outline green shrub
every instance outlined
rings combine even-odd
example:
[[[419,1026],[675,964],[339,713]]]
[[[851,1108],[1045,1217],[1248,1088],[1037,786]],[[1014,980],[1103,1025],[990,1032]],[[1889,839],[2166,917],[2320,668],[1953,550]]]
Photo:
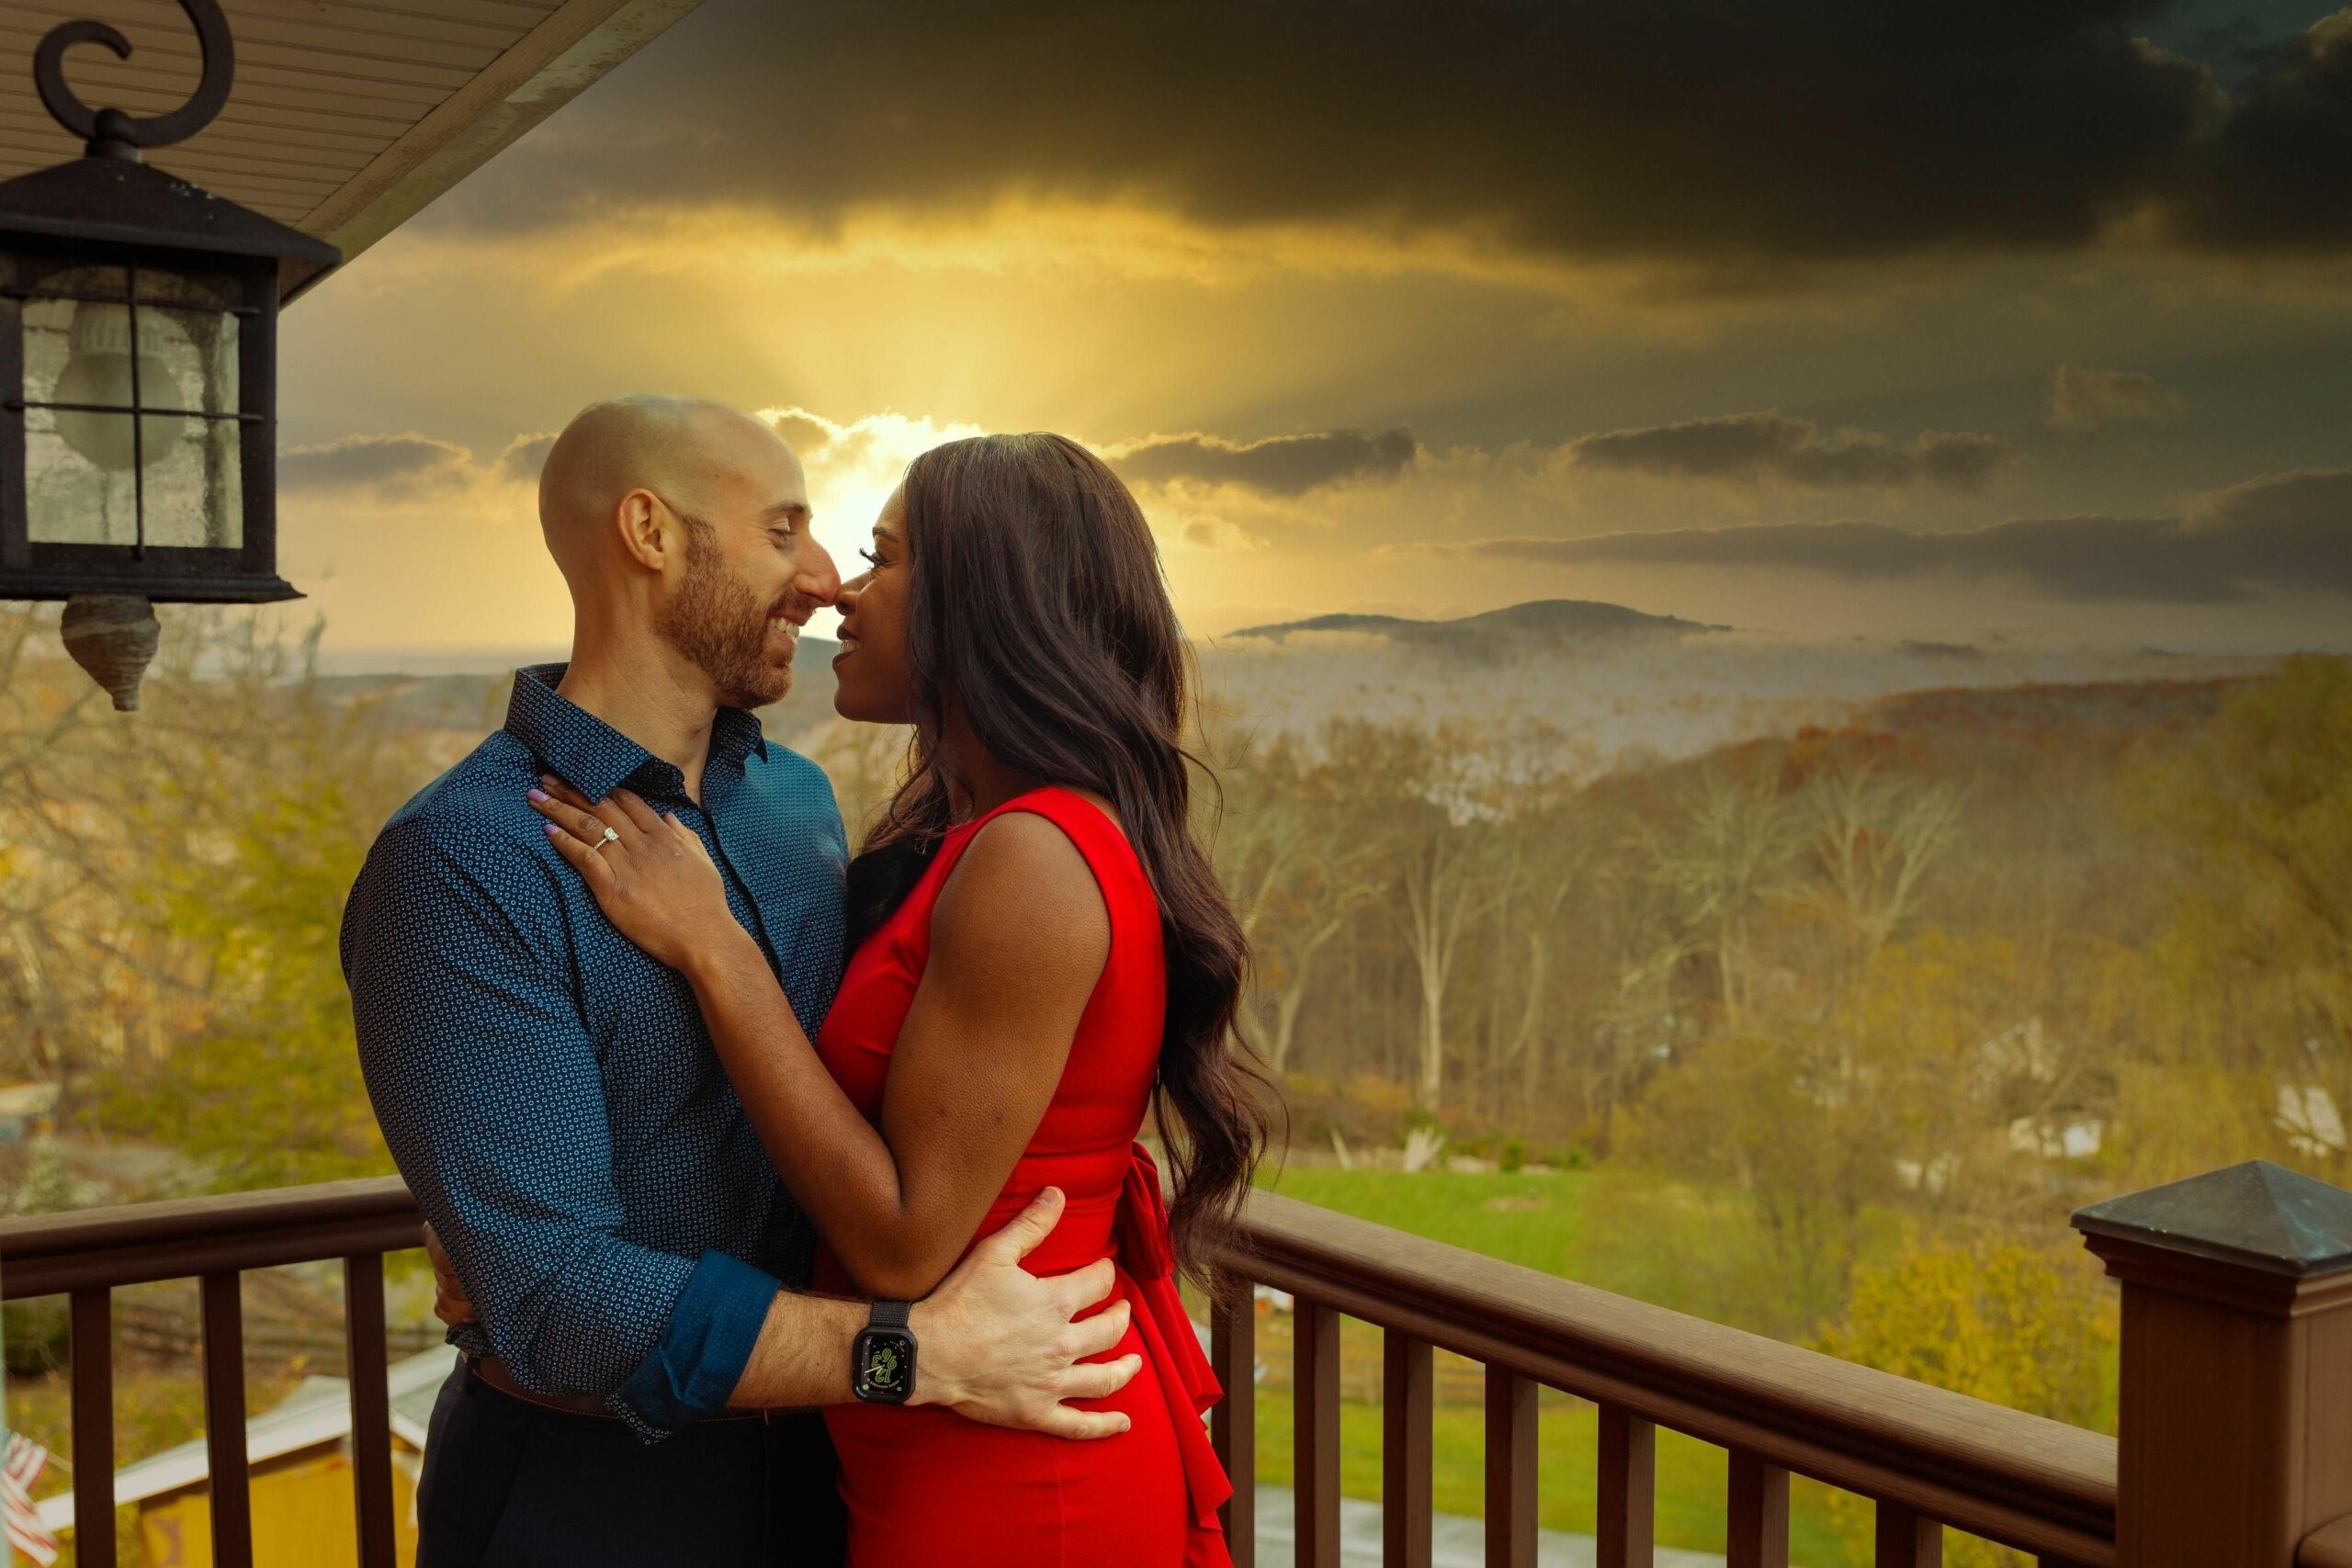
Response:
[[[64,1366],[69,1359],[70,1320],[67,1302],[62,1298],[40,1298],[6,1303],[0,1311],[0,1349],[5,1349],[5,1368],[10,1375],[37,1376]]]

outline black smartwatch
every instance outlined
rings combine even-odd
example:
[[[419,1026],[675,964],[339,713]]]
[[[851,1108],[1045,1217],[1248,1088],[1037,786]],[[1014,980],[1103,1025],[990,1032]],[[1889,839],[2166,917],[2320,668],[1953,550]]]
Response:
[[[907,1301],[874,1301],[869,1324],[854,1341],[852,1374],[853,1391],[859,1401],[899,1405],[910,1398],[914,1385],[917,1341],[909,1325],[910,1306]]]

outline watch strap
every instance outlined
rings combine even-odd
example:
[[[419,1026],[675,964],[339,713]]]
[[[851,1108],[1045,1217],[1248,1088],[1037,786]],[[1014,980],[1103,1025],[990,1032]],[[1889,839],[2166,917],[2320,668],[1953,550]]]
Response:
[[[911,1303],[906,1301],[875,1300],[871,1304],[870,1326],[903,1330],[909,1325]]]

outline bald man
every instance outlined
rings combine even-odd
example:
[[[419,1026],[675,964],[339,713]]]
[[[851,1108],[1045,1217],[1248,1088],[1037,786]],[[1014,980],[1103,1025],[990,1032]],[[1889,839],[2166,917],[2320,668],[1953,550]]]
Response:
[[[517,671],[505,726],[399,810],[377,839],[345,908],[341,944],[365,1077],[390,1150],[445,1248],[476,1318],[451,1332],[463,1356],[436,1408],[419,1489],[419,1565],[836,1564],[842,1538],[829,1446],[812,1407],[852,1398],[852,1348],[870,1304],[806,1295],[812,1232],[775,1175],[722,1071],[689,987],[610,927],[579,877],[560,865],[527,794],[551,776],[598,800],[624,784],[700,834],[740,920],[758,940],[812,1037],[842,968],[845,836],[829,782],[812,762],[764,739],[752,711],[786,694],[800,626],[839,590],[833,563],[814,538],[802,467],[770,426],[713,402],[632,396],[583,410],[551,447],[540,481],[541,526],[576,611],[570,662]],[[1127,1314],[1114,1307],[1071,1331],[1072,1316],[1109,1293],[1108,1266],[1041,1281],[1018,1265],[1057,1216],[1042,1204],[978,1248],[910,1318],[920,1352],[912,1397],[1001,1425],[1108,1433],[1060,1402],[1106,1393],[1132,1370],[1077,1363],[1114,1345]]]

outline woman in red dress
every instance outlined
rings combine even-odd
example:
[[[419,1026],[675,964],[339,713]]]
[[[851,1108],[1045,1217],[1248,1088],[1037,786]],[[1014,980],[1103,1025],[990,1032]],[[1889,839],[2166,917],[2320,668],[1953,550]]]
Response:
[[[914,726],[910,774],[849,871],[853,953],[837,1001],[813,1044],[803,1036],[761,952],[734,921],[698,838],[616,793],[632,831],[626,878],[590,878],[608,916],[693,984],[723,1063],[772,1158],[821,1235],[817,1288],[895,1301],[927,1295],[968,1248],[1050,1188],[1065,1195],[1060,1222],[1025,1265],[1046,1275],[1107,1260],[1116,1283],[1103,1310],[1128,1317],[1104,1376],[1136,1369],[1124,1387],[1069,1410],[1069,1438],[978,1425],[944,1408],[843,1404],[829,1412],[850,1519],[849,1568],[1003,1564],[1010,1568],[1223,1568],[1229,1562],[1216,1511],[1230,1491],[1201,1424],[1219,1392],[1178,1297],[1174,1278],[1244,1195],[1265,1131],[1250,1062],[1230,1044],[1247,946],[1191,827],[1185,650],[1146,522],[1124,484],[1087,449],[1060,436],[1025,434],[956,441],[918,457],[876,522],[867,570],[843,588],[836,709],[849,719]],[[1175,1168],[1172,1211],[1137,1133],[1153,1109]]]

